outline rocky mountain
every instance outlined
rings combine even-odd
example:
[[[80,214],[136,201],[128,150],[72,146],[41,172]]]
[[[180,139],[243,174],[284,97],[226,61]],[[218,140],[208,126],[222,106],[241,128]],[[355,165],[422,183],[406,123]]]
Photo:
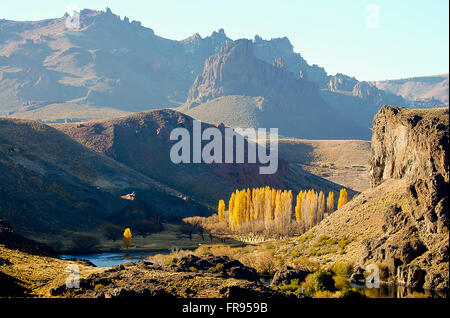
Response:
[[[229,196],[236,189],[269,185],[281,189],[288,188],[297,189],[301,186],[305,187],[309,186],[338,191],[340,186],[290,165],[287,161],[280,157],[278,163],[278,171],[274,174],[259,174],[259,164],[246,163],[240,164],[233,163],[227,164],[204,164],[188,163],[176,164],[171,161],[170,148],[177,142],[170,140],[170,134],[173,129],[182,127],[187,129],[192,137],[193,118],[174,110],[155,110],[107,120],[68,124],[54,124],[54,127],[63,132],[78,142],[125,165],[186,195],[215,209],[219,200]],[[223,133],[225,126],[221,125],[216,126],[206,123],[202,123],[202,131],[210,127],[218,127]],[[208,141],[203,141],[201,145],[205,145]]]
[[[57,233],[64,230],[89,230],[109,221],[117,213],[130,207],[130,201],[120,197],[135,191],[138,201],[146,204],[149,214],[159,214],[165,219],[178,218],[184,214],[196,215],[200,212],[206,215],[211,212],[202,205],[189,199],[184,195],[108,157],[93,151],[73,140],[61,132],[49,126],[33,121],[14,119],[0,119],[0,217],[4,219],[19,232]]]
[[[227,37],[222,28],[203,38],[198,33],[180,42],[157,36],[152,29],[144,27],[137,21],[132,21],[127,17],[120,18],[107,7],[106,11],[82,10],[79,16],[79,25],[66,25],[67,16],[39,21],[20,21],[0,20],[0,114],[48,122],[77,122],[95,119],[111,118],[131,112],[178,106],[186,102],[191,87],[196,77],[202,73],[206,59],[219,52],[226,44],[234,41]],[[327,104],[343,117],[348,117],[365,128],[370,127],[372,117],[383,104],[405,105],[410,106],[411,102],[392,98],[394,94],[387,94],[374,84],[368,89],[364,83],[364,95],[359,88],[353,95],[353,89],[358,81],[354,79],[351,86],[330,85],[330,81],[338,83],[343,74],[328,75],[324,68],[310,64],[294,49],[287,37],[265,40],[256,35],[253,41],[253,55],[258,60],[281,67],[295,78],[315,84]],[[422,101],[420,106],[435,105],[431,99],[430,103]],[[435,96],[431,87],[427,96]],[[358,138],[367,137],[362,133]]]
[[[372,188],[361,193],[314,228],[314,235],[318,237],[324,235],[330,237],[353,237],[353,241],[348,245],[345,255],[338,255],[332,260],[350,262],[364,268],[370,264],[381,264],[387,267],[389,276],[394,277],[396,283],[410,287],[419,288],[448,290],[449,272],[449,221],[448,217],[449,163],[449,108],[411,110],[397,107],[383,107],[375,117],[372,141],[372,152],[369,164]]]
[[[314,83],[321,88],[325,86],[329,77],[324,68],[315,64],[309,65],[305,59],[298,53],[294,52],[294,48],[287,37],[280,38],[276,38],[269,40],[265,40],[256,34],[253,41],[253,49],[255,57],[270,64],[276,59],[281,60],[284,66],[288,71],[293,73],[298,78],[304,78]]]
[[[49,105],[71,102],[71,111],[77,110],[78,105],[88,105],[130,111],[137,111],[176,105],[175,101],[184,101],[188,90],[198,70],[202,67],[204,60],[227,40],[223,30],[216,32],[204,39],[196,35],[183,41],[173,41],[155,35],[152,29],[142,27],[138,21],[131,21],[126,17],[122,19],[108,9],[104,12],[85,9],[80,12],[79,27],[71,28],[67,27],[65,17],[34,22],[23,22],[0,20],[0,94],[2,98],[0,105],[0,111],[6,113],[19,110],[23,111],[45,107]],[[73,120],[87,119],[88,117]]]
[[[179,109],[198,119],[213,122],[222,122],[231,127],[238,127],[239,123],[246,127],[279,127],[279,133],[285,136],[290,136],[315,139],[367,138],[370,131],[348,120],[326,104],[320,95],[319,91],[313,83],[302,78],[297,78],[290,72],[286,70],[281,60],[275,60],[273,64],[269,64],[255,57],[253,51],[253,43],[248,40],[240,40],[228,43],[219,52],[206,60],[203,72],[195,80],[190,90],[186,103]],[[245,111],[244,120],[251,118],[249,122],[245,123],[240,116]]]
[[[374,83],[378,88],[399,95],[412,102],[413,105],[419,107],[441,107],[449,105],[449,74],[442,74],[442,75],[419,77],[395,80],[378,81]]]

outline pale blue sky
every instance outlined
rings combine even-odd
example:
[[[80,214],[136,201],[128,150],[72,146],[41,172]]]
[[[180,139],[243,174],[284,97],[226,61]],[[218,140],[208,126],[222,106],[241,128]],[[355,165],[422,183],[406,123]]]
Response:
[[[197,32],[206,37],[214,30],[224,28],[227,35],[232,39],[245,38],[253,38],[256,33],[266,40],[275,37],[287,36],[297,51],[311,64],[317,64],[324,67],[330,75],[339,72],[356,77],[360,80],[378,80],[447,73],[449,69],[449,0],[318,0],[280,0],[276,1],[254,0],[226,0],[221,1],[205,0],[149,0],[145,1],[133,0],[34,0],[1,0],[0,5],[0,18],[19,20],[35,20],[47,18],[61,17],[69,5],[73,5],[81,9],[86,8],[104,10],[108,6],[115,13],[122,17],[127,16],[132,20],[140,20],[144,26],[154,29],[156,34],[172,39],[183,39]],[[376,4],[379,9],[380,24],[378,28],[366,28],[368,14],[365,7],[370,4]]]

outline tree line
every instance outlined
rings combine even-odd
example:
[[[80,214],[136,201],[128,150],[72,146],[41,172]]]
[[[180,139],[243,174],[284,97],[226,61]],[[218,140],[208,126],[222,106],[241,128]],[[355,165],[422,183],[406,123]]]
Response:
[[[331,190],[326,196],[323,191],[317,191],[313,189],[300,191],[295,197],[295,202],[292,190],[283,190],[271,188],[268,186],[258,188],[237,190],[232,193],[228,201],[228,210],[226,210],[225,200],[220,200],[218,206],[218,212],[219,222],[226,223],[231,231],[242,233],[262,232],[275,234],[283,236],[288,235],[294,231],[301,232],[308,230],[321,221],[327,215],[334,212],[335,205],[334,194]],[[341,189],[337,207],[340,208],[348,202],[346,189]]]

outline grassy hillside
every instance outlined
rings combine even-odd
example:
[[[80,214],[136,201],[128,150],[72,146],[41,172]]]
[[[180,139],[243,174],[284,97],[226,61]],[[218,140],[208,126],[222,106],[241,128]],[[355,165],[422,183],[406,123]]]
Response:
[[[6,220],[18,231],[57,232],[64,229],[81,230],[97,226],[104,221],[112,214],[128,205],[129,201],[119,196],[135,191],[138,198],[162,214],[178,214],[187,213],[195,208],[196,213],[203,210],[199,205],[183,198],[182,194],[107,157],[85,147],[54,128],[34,121],[0,118],[0,216]]]
[[[279,140],[279,148],[280,156],[286,160],[293,166],[300,167],[308,172],[333,182],[357,191],[363,191],[369,188],[370,184],[368,170],[368,161],[370,154],[370,142],[362,140],[309,140],[289,138],[284,138]]]
[[[370,130],[357,125],[353,122],[332,110],[333,114],[325,112],[320,112],[311,107],[293,107],[296,105],[284,105],[281,107],[276,100],[270,100],[260,96],[229,95],[216,98],[194,107],[189,108],[187,104],[180,106],[177,110],[202,121],[214,123],[221,123],[234,128],[238,127],[269,128],[277,128],[280,135],[285,136],[312,139],[348,139],[350,136],[369,139],[370,134]],[[330,125],[330,123],[337,123],[341,122],[342,127],[348,127],[347,131],[342,130],[340,125]]]
[[[116,109],[105,107],[97,107],[89,105],[67,102],[69,103],[56,103],[47,105],[40,107],[23,107],[16,111],[9,114],[10,117],[28,119],[37,120],[43,122],[76,122],[108,118],[116,117],[118,116],[127,114],[128,112]]]
[[[441,74],[443,75],[428,76],[409,78],[394,80],[379,81],[375,82],[376,86],[381,89],[392,92],[410,100],[416,101],[425,100],[433,98],[441,101],[444,105],[448,105],[449,99],[449,74]]]
[[[341,186],[305,171],[302,167],[291,164],[280,157],[278,173],[271,175],[260,175],[257,164],[173,164],[170,159],[170,148],[175,142],[169,140],[170,131],[176,127],[185,127],[192,131],[192,118],[176,111],[170,110],[157,110],[107,120],[88,122],[80,124],[55,124],[54,127],[66,133],[77,141],[98,152],[105,154],[145,175],[157,180],[210,206],[215,209],[219,199],[228,198],[234,189],[269,185],[274,187],[298,190],[312,187],[326,191],[338,191]],[[210,127],[210,124],[203,124],[202,128]]]

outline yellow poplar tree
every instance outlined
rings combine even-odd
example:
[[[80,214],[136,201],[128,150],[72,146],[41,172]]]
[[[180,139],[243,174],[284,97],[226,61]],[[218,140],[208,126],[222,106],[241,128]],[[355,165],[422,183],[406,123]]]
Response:
[[[232,225],[233,223],[233,216],[235,200],[235,193],[233,192],[230,198],[229,202],[229,206],[228,210],[229,212],[229,224]]]
[[[329,214],[333,212],[334,210],[334,192],[330,191],[327,198],[327,213]]]
[[[220,200],[219,202],[218,209],[219,222],[222,222],[224,220],[225,214],[225,204],[224,200]]]
[[[343,206],[348,202],[347,193],[346,189],[344,187],[340,192],[340,196],[338,200],[338,207],[336,208],[340,209]]]
[[[239,224],[240,226],[241,216],[241,201],[242,201],[240,193],[238,191],[235,199],[236,201],[234,205],[233,214],[233,223],[235,229]]]
[[[127,250],[131,244],[131,240],[132,236],[130,228],[126,228],[123,234],[123,238],[124,244],[126,246]]]

